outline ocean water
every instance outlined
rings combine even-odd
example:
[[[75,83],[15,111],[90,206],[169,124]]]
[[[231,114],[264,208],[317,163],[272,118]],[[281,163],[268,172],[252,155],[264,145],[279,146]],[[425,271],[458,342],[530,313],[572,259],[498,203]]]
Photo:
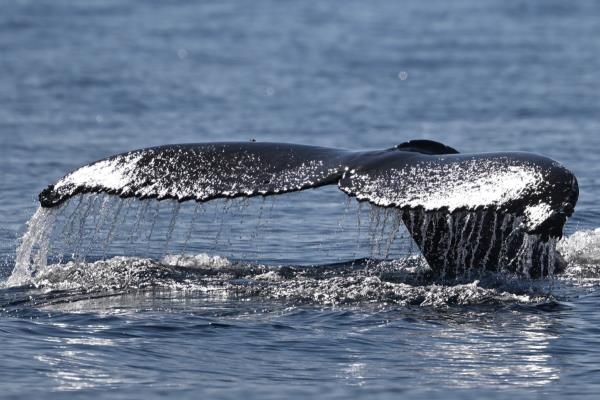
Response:
[[[0,397],[195,398],[505,398],[509,396],[544,398],[597,398],[600,387],[600,213],[598,207],[600,160],[600,4],[594,1],[296,1],[193,1],[2,1],[0,16],[0,388]],[[544,154],[568,166],[579,179],[581,198],[558,246],[569,262],[565,274],[538,280],[490,277],[449,285],[419,280],[412,275],[424,266],[405,231],[384,211],[356,203],[334,187],[262,199],[211,202],[204,205],[115,199],[90,195],[74,199],[52,216],[48,256],[25,286],[10,282],[18,248],[43,188],[78,166],[119,152],[161,144],[252,139],[359,149],[379,149],[417,138],[435,139],[464,152],[524,150]]]

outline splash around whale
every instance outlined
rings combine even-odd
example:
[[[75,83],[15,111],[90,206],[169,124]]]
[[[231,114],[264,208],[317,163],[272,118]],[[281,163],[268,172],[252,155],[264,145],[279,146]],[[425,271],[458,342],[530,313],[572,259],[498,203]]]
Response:
[[[329,185],[336,185],[348,195],[377,206],[396,210],[398,218],[404,224],[435,275],[445,279],[468,275],[473,268],[490,271],[506,271],[533,277],[547,276],[561,271],[565,265],[555,248],[556,240],[560,238],[567,218],[572,215],[578,196],[578,185],[575,176],[558,162],[536,154],[522,152],[462,153],[440,143],[427,140],[412,140],[385,150],[357,151],[284,143],[230,142],[168,145],[131,151],[88,164],[68,174],[41,192],[39,198],[42,208],[55,208],[77,194],[102,193],[128,198],[208,202],[214,199],[276,195]]]

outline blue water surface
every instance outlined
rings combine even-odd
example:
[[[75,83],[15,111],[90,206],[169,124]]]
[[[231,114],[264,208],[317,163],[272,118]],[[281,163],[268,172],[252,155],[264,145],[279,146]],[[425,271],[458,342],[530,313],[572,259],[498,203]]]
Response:
[[[321,286],[288,286],[280,292],[210,291],[192,276],[164,281],[141,268],[133,278],[128,262],[111,268],[112,278],[126,283],[116,288],[94,269],[99,256],[42,286],[0,287],[0,397],[13,398],[233,398],[508,398],[597,398],[600,387],[599,234],[600,214],[595,200],[600,193],[600,4],[596,1],[389,0],[363,1],[220,0],[196,2],[17,0],[0,2],[0,281],[5,281],[13,270],[18,242],[37,206],[37,193],[69,171],[88,162],[128,150],[170,143],[241,140],[278,141],[356,149],[383,149],[416,137],[438,140],[463,152],[514,150],[539,152],[563,163],[577,175],[582,193],[574,215],[565,229],[568,235],[579,233],[587,242],[566,277],[547,282],[522,282],[519,290],[506,295],[467,285],[458,289],[406,287],[400,295],[379,295],[382,285],[358,276]],[[194,235],[186,252],[228,256],[235,240],[248,244],[254,263],[319,265],[361,256],[363,242],[343,236],[359,227],[338,229],[338,221],[367,213],[334,191],[314,191],[253,208],[274,207],[270,220],[251,231],[261,233],[263,248],[255,251],[249,238],[226,231]],[[103,255],[160,258],[162,238],[154,246],[118,245]],[[352,299],[338,295],[346,290],[358,293]],[[217,236],[214,247],[206,247],[209,235]],[[170,213],[166,211],[161,227],[168,226]],[[240,225],[249,218],[237,215]],[[543,287],[531,293],[527,286]]]

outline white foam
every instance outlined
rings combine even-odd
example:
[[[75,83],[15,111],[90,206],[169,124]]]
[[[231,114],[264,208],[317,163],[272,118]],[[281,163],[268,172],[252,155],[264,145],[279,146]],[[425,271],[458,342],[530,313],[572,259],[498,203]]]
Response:
[[[65,296],[81,293],[116,292],[155,288],[172,291],[196,291],[221,298],[234,297],[254,297],[318,303],[332,305],[355,303],[370,303],[446,307],[454,305],[545,302],[552,299],[546,293],[531,289],[531,282],[527,283],[528,290],[524,291],[509,280],[505,284],[483,285],[478,281],[472,283],[448,285],[440,284],[412,283],[407,274],[403,279],[405,266],[414,265],[414,259],[406,259],[407,265],[401,262],[372,264],[360,269],[320,268],[308,273],[306,269],[288,269],[284,275],[278,267],[267,267],[248,264],[236,264],[235,274],[228,270],[221,270],[224,258],[200,254],[191,256],[187,260],[198,259],[198,265],[202,264],[213,271],[207,274],[198,268],[180,270],[147,258],[119,257],[93,262],[70,262],[63,264],[48,265],[31,278],[31,284],[43,292],[65,291]]]
[[[205,253],[199,254],[191,254],[171,255],[167,255],[161,259],[161,263],[170,266],[193,268],[221,268],[230,266],[231,262],[226,258],[218,255],[212,256]]]
[[[154,286],[161,277],[161,265],[151,259],[119,256],[107,260],[103,260],[90,263],[70,261],[64,264],[53,264],[39,270],[35,276],[30,278],[32,284],[36,287],[51,291],[58,290],[96,292],[112,290],[137,289]]]

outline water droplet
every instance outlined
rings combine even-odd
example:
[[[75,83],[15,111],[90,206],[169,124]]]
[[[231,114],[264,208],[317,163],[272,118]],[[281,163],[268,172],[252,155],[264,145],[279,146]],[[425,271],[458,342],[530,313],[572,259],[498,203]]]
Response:
[[[189,53],[185,48],[181,48],[177,50],[177,55],[179,59],[183,60],[189,57]]]

